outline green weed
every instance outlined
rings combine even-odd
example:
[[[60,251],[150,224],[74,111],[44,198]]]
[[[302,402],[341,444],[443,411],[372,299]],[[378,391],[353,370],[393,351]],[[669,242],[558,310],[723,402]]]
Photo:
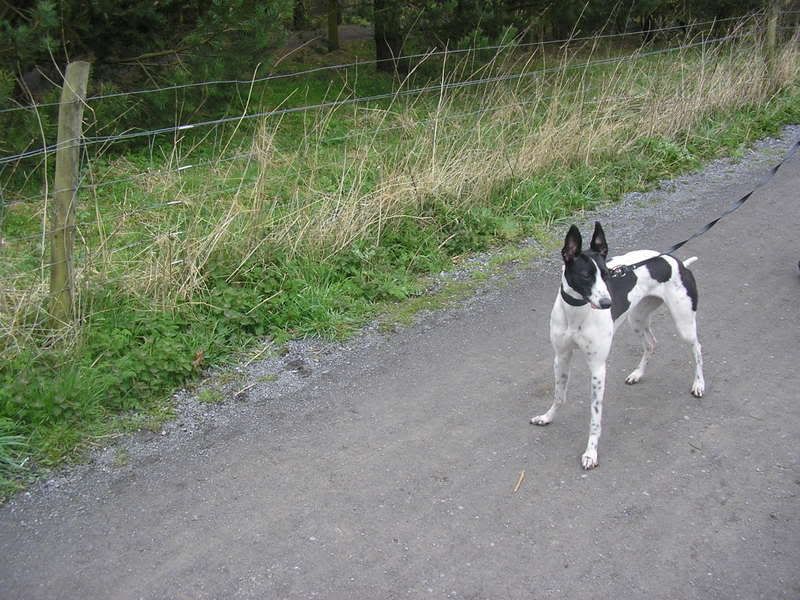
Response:
[[[126,448],[121,447],[117,447],[114,452],[113,467],[120,468],[128,465],[130,458],[129,453]]]
[[[23,469],[25,462],[23,458],[28,448],[24,437],[14,433],[17,429],[11,420],[0,416],[0,500],[20,488],[20,484],[18,479]]]
[[[197,396],[197,400],[202,403],[209,404],[218,404],[224,401],[225,397],[220,390],[213,388],[204,388],[199,392]]]

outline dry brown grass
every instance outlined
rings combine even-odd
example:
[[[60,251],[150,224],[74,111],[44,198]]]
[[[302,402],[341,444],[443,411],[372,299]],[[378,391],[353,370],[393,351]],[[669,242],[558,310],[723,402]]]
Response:
[[[387,108],[341,106],[306,116],[303,139],[280,143],[282,122],[266,119],[256,130],[242,160],[215,162],[190,172],[163,169],[138,176],[129,187],[93,192],[94,219],[83,227],[78,278],[102,284],[108,281],[161,307],[192,298],[203,288],[207,264],[220,253],[235,257],[240,270],[250,258],[275,252],[325,257],[364,239],[379,240],[388,223],[403,216],[425,220],[424,208],[433,201],[441,206],[481,205],[501,183],[573,164],[592,164],[596,157],[625,151],[644,136],[664,136],[679,140],[710,112],[766,103],[773,92],[797,81],[800,62],[796,41],[783,45],[772,82],[768,81],[761,38],[744,30],[738,41],[637,59],[644,47],[625,59],[599,67],[590,66],[598,51],[583,50],[580,59],[567,49],[554,65],[550,56],[547,65],[564,67],[539,76],[467,88],[447,88],[467,77],[492,77],[535,67],[538,54],[506,53],[475,69],[473,57],[452,58],[440,82],[440,93],[423,97],[397,96]],[[40,306],[45,294],[44,276],[6,279],[0,296],[0,335],[7,349],[23,346],[30,335],[31,307]],[[331,125],[344,117],[353,122],[345,142],[332,144]],[[173,158],[186,153],[177,144]]]

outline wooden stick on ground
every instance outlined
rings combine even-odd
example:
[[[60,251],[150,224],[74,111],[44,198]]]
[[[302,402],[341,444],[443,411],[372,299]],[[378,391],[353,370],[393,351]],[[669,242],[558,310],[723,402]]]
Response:
[[[525,477],[525,472],[523,469],[520,473],[519,477],[513,491],[514,495],[518,491]]]

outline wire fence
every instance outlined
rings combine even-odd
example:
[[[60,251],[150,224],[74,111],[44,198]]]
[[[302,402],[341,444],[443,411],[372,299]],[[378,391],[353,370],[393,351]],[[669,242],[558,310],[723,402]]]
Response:
[[[366,104],[408,96],[419,96],[434,93],[546,75],[571,70],[584,69],[654,56],[738,39],[744,35],[740,33],[661,49],[636,53],[628,55],[501,75],[453,82],[445,82],[417,88],[401,89],[385,93],[306,105],[238,115],[141,131],[126,132],[113,135],[84,137],[80,140],[84,148],[95,145],[106,145],[143,137],[152,138],[159,135],[174,134],[198,128],[212,127],[229,123],[238,123],[249,120],[271,118],[301,112],[333,110],[342,106]],[[16,163],[23,159],[44,156],[54,153],[63,147],[74,143],[76,139],[69,139],[58,143],[6,156],[0,157],[0,166]],[[675,30],[685,26],[675,26],[632,32],[548,41],[552,44],[561,44],[584,40],[620,37]],[[462,49],[411,55],[401,58],[423,57],[445,53],[455,54],[483,50],[508,49],[512,45],[498,45],[469,49]],[[248,158],[248,153],[223,159],[216,159],[175,167],[177,172],[224,161]],[[120,183],[148,175],[148,172],[122,178],[90,184],[85,189],[92,189]],[[330,138],[329,141],[345,141],[361,134],[355,132],[346,135]],[[354,66],[360,63],[349,63],[318,68],[310,71]],[[14,198],[19,202],[35,201],[40,195],[33,195]],[[176,87],[134,91],[132,94],[157,92],[177,88]],[[202,85],[210,83],[243,83],[237,79],[224,82],[203,82],[189,85]],[[734,19],[717,20],[695,24],[702,25],[714,24]],[[307,70],[288,74],[293,77],[311,72]],[[466,115],[479,114],[490,110],[468,111]],[[89,97],[90,101],[113,95]],[[516,47],[532,46],[540,44],[517,44]],[[397,126],[383,129],[389,131],[402,128]]]
[[[389,62],[400,63],[416,59],[429,60],[434,57],[494,51],[501,52],[531,48],[539,48],[569,44],[635,37],[651,36],[668,32],[685,32],[709,26],[714,27],[731,23],[743,23],[743,17],[730,17],[689,23],[685,24],[624,32],[578,36],[554,40],[544,40],[536,42],[522,42],[516,39],[504,44],[456,49],[433,49],[427,52],[402,55],[393,58],[371,59],[322,66],[286,73],[271,74],[266,76],[249,79],[228,79],[193,82],[131,91],[92,95],[86,98],[87,103],[113,98],[121,98],[205,87],[222,86],[247,86],[276,80],[305,77],[316,73],[362,67]],[[59,106],[57,101],[2,108],[0,114],[9,112],[38,110]],[[756,18],[755,14],[748,18]]]
[[[78,240],[76,278],[102,275],[104,280],[133,281],[146,277],[141,262],[186,267],[185,277],[195,277],[205,253],[249,217],[267,215],[283,227],[280,240],[292,253],[299,242],[284,239],[290,236],[307,237],[314,228],[344,244],[353,238],[336,230],[343,218],[357,231],[406,214],[402,212],[361,217],[362,205],[381,194],[395,203],[393,186],[417,195],[420,175],[399,169],[390,183],[366,187],[364,179],[382,180],[380,153],[394,153],[399,165],[413,164],[414,153],[424,153],[434,171],[442,153],[493,151],[492,132],[482,133],[483,122],[501,118],[501,130],[531,132],[536,118],[569,127],[558,115],[559,106],[578,106],[569,118],[585,113],[584,121],[599,129],[625,118],[653,99],[646,75],[658,68],[658,58],[685,52],[700,62],[740,48],[752,49],[760,28],[744,28],[740,19],[725,35],[707,35],[717,24],[731,26],[733,18],[693,24],[708,30],[684,42],[659,48],[645,46],[618,56],[576,58],[566,47],[555,65],[532,68],[524,54],[494,70],[473,70],[470,77],[443,76],[438,82],[293,106],[278,107],[141,130],[68,139],[0,157],[0,169],[19,169],[20,160],[52,161],[52,155],[79,141],[82,147],[80,174],[73,200],[76,217],[67,227]],[[0,314],[5,294],[27,295],[26,281],[44,293],[47,272],[54,264],[45,253],[51,237],[46,230],[50,198],[60,191],[47,184],[39,193],[12,193],[0,187],[0,276],[7,282],[0,294]],[[212,85],[249,85],[287,77],[302,78],[317,72],[363,66],[366,62],[353,62],[246,80],[219,80],[87,97],[87,105],[109,98],[139,96]],[[121,156],[97,161],[112,145],[144,138],[151,142],[151,160],[146,168]],[[407,55],[397,60],[470,55],[478,51],[534,50],[543,43],[517,43]],[[550,41],[546,44],[560,45],[686,30],[678,26]],[[205,132],[229,124],[234,130],[206,146],[194,139],[183,149],[181,137],[188,132]],[[310,113],[315,116],[292,135],[278,137],[283,118]],[[253,252],[278,234],[241,230]],[[235,129],[251,121],[262,125],[256,142],[252,131],[235,141]],[[172,135],[164,155],[152,140]],[[52,105],[46,103],[2,110],[36,111]],[[275,146],[292,137],[298,138],[293,150]],[[405,135],[426,140],[413,146],[402,141]],[[342,116],[333,114],[345,106],[360,109]],[[192,158],[207,146],[214,148],[208,156]],[[458,146],[466,139],[476,142],[476,148]],[[570,78],[579,84],[573,90],[565,82]],[[509,174],[519,168],[508,159]]]
[[[134,182],[147,178],[154,178],[183,173],[192,169],[217,168],[222,165],[236,161],[251,161],[255,158],[252,152],[242,152],[231,156],[208,159],[176,166],[157,169],[150,169],[124,177],[120,177],[88,183],[84,180],[91,175],[98,176],[91,171],[85,170],[78,187],[83,191],[90,194],[107,187]],[[544,103],[557,99],[564,101],[583,95],[593,90],[583,90],[555,95],[540,96],[529,100],[523,100],[507,104],[494,105],[473,110],[446,114],[415,121],[413,127],[419,129],[432,124],[473,117]],[[324,138],[328,143],[345,141],[362,138],[366,135],[371,136],[384,135],[409,129],[409,125],[389,125],[373,131],[357,130],[344,135]],[[148,210],[184,204],[181,200],[133,209],[124,213],[131,214]],[[630,100],[641,98],[642,94],[606,97],[601,100],[586,100],[586,105],[603,101]],[[42,240],[41,234],[22,236],[12,236],[4,238],[7,243],[30,240]],[[13,201],[19,203],[33,202],[41,200],[41,194],[17,197]],[[509,125],[514,125],[519,122],[513,121]],[[53,195],[59,190],[52,190]]]
[[[296,113],[324,110],[332,110],[345,106],[371,103],[408,96],[420,96],[433,93],[542,76],[549,74],[582,69],[657,56],[739,39],[746,36],[746,32],[665,48],[621,56],[587,61],[569,65],[538,69],[515,73],[454,82],[442,82],[438,84],[408,89],[401,89],[385,93],[305,105],[230,116],[193,123],[188,123],[141,131],[135,131],[112,135],[83,137],[79,140],[71,139],[8,156],[0,157],[0,166],[56,152],[60,149],[81,140],[82,146],[105,145],[140,138],[146,138],[183,132],[195,129],[240,122],[256,119],[268,119]]]

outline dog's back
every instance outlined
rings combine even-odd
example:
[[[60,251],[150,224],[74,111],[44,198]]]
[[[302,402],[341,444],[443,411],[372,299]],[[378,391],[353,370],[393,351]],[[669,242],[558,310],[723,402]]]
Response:
[[[609,278],[608,286],[612,299],[612,317],[617,328],[629,311],[647,297],[663,301],[671,300],[667,296],[685,296],[690,300],[692,311],[696,311],[698,300],[697,287],[693,274],[687,267],[697,261],[697,256],[691,257],[682,262],[671,255],[663,255],[651,250],[639,250],[610,258],[607,264],[613,275]],[[621,266],[636,264],[646,259],[648,262],[620,276],[614,276],[614,269]]]

